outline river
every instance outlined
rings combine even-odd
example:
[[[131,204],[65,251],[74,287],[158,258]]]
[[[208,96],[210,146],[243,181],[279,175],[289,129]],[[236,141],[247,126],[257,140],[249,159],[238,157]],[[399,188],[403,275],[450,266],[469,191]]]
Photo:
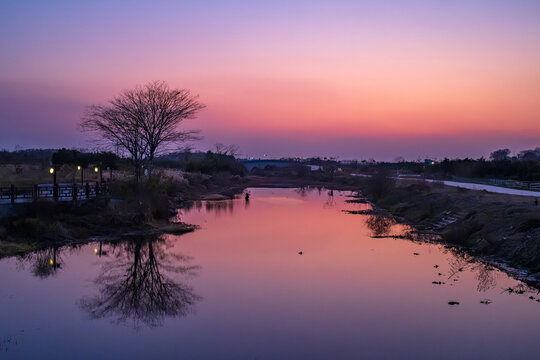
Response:
[[[20,258],[0,259],[0,359],[21,359],[288,359],[537,359],[540,355],[540,296],[536,290],[498,270],[455,250],[438,244],[391,237],[409,232],[411,228],[371,216],[350,214],[343,211],[365,209],[367,204],[345,202],[352,199],[347,192],[330,192],[324,189],[250,189],[250,201],[240,200],[195,203],[189,210],[179,210],[178,219],[202,227],[193,233],[150,239],[131,238],[116,244],[105,242],[43,250]]]

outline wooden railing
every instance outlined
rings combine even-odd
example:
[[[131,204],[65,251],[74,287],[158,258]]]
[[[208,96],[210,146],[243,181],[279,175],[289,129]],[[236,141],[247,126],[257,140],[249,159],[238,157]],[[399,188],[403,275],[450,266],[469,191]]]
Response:
[[[9,186],[0,187],[0,203],[9,203],[13,204],[19,202],[31,202],[46,198],[52,199],[58,201],[68,201],[87,200],[108,193],[109,187],[107,182],[100,183],[98,182],[90,184],[89,182],[82,186],[77,184],[36,184],[32,186],[16,186],[13,184]]]

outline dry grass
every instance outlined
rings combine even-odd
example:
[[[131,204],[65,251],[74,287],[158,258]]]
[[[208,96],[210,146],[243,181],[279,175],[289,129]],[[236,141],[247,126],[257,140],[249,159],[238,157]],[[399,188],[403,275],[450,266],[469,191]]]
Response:
[[[444,241],[465,246],[476,254],[494,256],[507,261],[515,266],[525,268],[540,274],[540,205],[536,205],[533,197],[498,194],[423,183],[400,182],[393,188],[378,196],[371,196],[367,187],[365,191],[366,195],[374,201],[377,206],[388,210],[393,214],[402,218],[420,228],[434,229],[440,232]],[[457,220],[441,227],[434,226],[453,214]]]

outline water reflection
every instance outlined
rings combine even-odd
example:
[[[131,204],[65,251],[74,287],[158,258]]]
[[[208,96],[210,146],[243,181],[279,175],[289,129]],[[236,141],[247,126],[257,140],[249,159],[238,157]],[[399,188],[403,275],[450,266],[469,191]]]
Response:
[[[205,203],[206,211],[209,212],[213,212],[218,215],[223,212],[227,212],[231,214],[234,212],[234,207],[235,203],[234,200],[224,200],[220,201],[208,201]]]
[[[213,212],[218,215],[222,213],[226,213],[233,214],[235,205],[235,200],[218,200],[216,201],[195,201],[187,203],[183,208],[184,212],[188,212],[193,209],[195,209],[200,212],[204,206],[206,212]],[[246,199],[245,204],[249,207],[249,199]],[[179,222],[179,216],[178,219]]]
[[[475,277],[478,282],[477,287],[477,292],[485,292],[493,288],[495,288],[496,284],[495,273],[492,267],[482,263],[478,263],[474,265],[473,269],[476,273]]]
[[[19,258],[19,266],[22,268],[29,264],[31,273],[38,278],[45,278],[56,275],[58,270],[62,268],[63,260],[61,257],[59,247],[53,247],[27,254]]]
[[[103,249],[103,242],[101,241],[99,241],[99,245],[98,246],[94,248],[94,252],[98,257],[107,256],[108,254],[108,252],[107,251]]]
[[[195,203],[192,210],[182,215],[182,221],[203,226],[202,230],[181,236],[162,239],[133,239],[126,243],[95,242],[81,246],[75,251],[67,247],[54,249],[31,256],[24,272],[14,271],[15,259],[0,259],[0,270],[3,274],[0,295],[0,352],[9,346],[9,358],[43,358],[44,343],[59,358],[95,359],[105,351],[110,358],[156,358],[156,348],[161,358],[177,358],[180,354],[195,359],[236,358],[293,358],[316,359],[405,358],[410,359],[463,358],[463,354],[478,358],[533,358],[538,352],[537,328],[540,302],[538,293],[491,266],[483,266],[467,255],[439,244],[420,242],[426,234],[400,224],[390,225],[387,219],[374,219],[369,229],[366,224],[367,216],[379,214],[376,210],[359,215],[343,214],[342,209],[365,209],[364,204],[348,202],[353,194],[334,192],[335,208],[323,209],[329,190],[306,192],[305,198],[291,189],[251,189],[250,207],[245,210],[245,199],[237,198],[234,203],[234,214],[219,216],[206,212],[205,202]],[[47,279],[33,277],[33,266],[52,259],[58,265]],[[20,341],[21,347],[5,343],[3,338]],[[373,232],[389,234],[378,238],[367,236]],[[195,260],[173,254],[194,254]],[[129,327],[115,326],[112,322],[124,323]],[[204,272],[200,271],[194,265],[204,265]],[[205,295],[201,302],[195,292]],[[130,331],[130,325],[143,331]],[[189,279],[197,271],[201,275]]]
[[[136,238],[114,247],[110,250],[110,259],[103,264],[100,273],[94,282],[98,290],[98,294],[83,298],[80,302],[81,308],[90,314],[91,318],[111,318],[116,323],[130,323],[134,328],[138,328],[141,324],[151,327],[162,325],[165,318],[170,317],[182,317],[189,313],[200,298],[186,282],[189,277],[196,275],[198,267],[189,264],[191,258],[168,251],[169,241],[163,237],[150,239],[146,238]]]
[[[300,197],[304,198],[310,193],[315,190],[315,188],[310,186],[304,186],[302,187],[301,187],[294,189],[294,192],[300,196]],[[319,196],[321,193],[321,189],[319,186],[318,191]]]
[[[334,192],[333,190],[329,190],[327,194],[328,195],[327,199],[323,205],[323,208],[328,209],[326,208],[331,208],[335,207],[336,203],[335,199],[334,198]]]
[[[367,216],[365,221],[367,226],[371,231],[373,236],[379,236],[386,235],[390,232],[390,228],[397,222],[393,219],[388,217],[382,216],[377,216],[373,215],[371,216]]]
[[[453,254],[448,260],[449,266],[448,280],[459,281],[461,272],[469,271],[475,274],[475,278],[477,281],[477,292],[486,292],[491,289],[495,288],[497,284],[496,277],[495,277],[498,273],[497,269],[490,265],[479,261],[471,255],[459,248],[448,248],[443,252]]]
[[[244,201],[244,205],[245,209],[249,208],[250,204],[250,199],[251,193],[248,191],[245,192]]]
[[[496,276],[500,274],[499,270],[491,265],[480,261],[469,253],[462,249],[448,246],[443,248],[443,253],[452,255],[448,257],[448,271],[445,273],[441,273],[442,270],[438,264],[434,265],[436,276],[445,276],[450,282],[433,281],[433,284],[448,285],[453,286],[452,283],[460,281],[460,275],[467,272],[474,274],[474,277],[477,282],[476,289],[479,292],[486,292],[497,287],[497,280]],[[372,237],[386,237],[390,232],[393,225],[397,224],[395,219],[380,215],[366,216],[365,223],[372,233]],[[421,244],[430,243],[439,239],[434,235],[419,232],[409,228],[399,235],[391,236],[402,239],[406,239]],[[538,290],[531,286],[527,286],[527,293]],[[524,291],[514,291],[511,289],[508,293],[524,293]]]

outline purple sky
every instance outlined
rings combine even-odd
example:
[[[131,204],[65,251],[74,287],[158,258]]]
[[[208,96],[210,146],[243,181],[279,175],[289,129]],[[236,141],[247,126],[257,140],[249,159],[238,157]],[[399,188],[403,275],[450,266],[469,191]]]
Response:
[[[185,123],[186,128],[203,130],[204,139],[195,146],[206,150],[216,143],[237,144],[244,156],[332,156],[343,158],[390,160],[396,158],[485,156],[497,148],[507,147],[515,151],[540,146],[540,3],[536,1],[412,1],[405,3],[401,1],[143,1],[131,2],[7,1],[0,3],[0,147],[11,149],[17,145],[24,147],[91,147],[88,135],[80,133],[77,124],[86,105],[105,102],[121,90],[155,80],[165,80],[173,87],[186,87],[199,94],[207,107],[198,118]]]

